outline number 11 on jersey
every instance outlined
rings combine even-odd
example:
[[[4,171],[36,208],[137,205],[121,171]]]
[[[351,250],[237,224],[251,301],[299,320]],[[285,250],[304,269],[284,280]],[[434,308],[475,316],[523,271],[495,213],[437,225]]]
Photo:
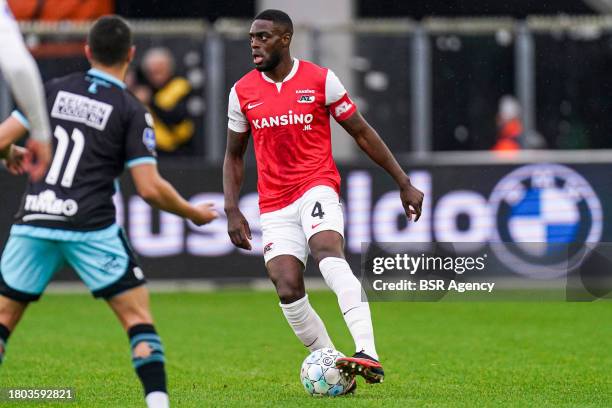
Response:
[[[59,178],[63,162],[67,152],[71,139],[74,145],[65,169],[61,182],[61,186],[68,188],[72,186],[73,181],[79,161],[84,149],[85,139],[83,134],[78,128],[74,128],[70,137],[64,127],[57,125],[54,131],[54,136],[58,141],[54,157],[46,178],[45,182],[50,185],[55,185]]]

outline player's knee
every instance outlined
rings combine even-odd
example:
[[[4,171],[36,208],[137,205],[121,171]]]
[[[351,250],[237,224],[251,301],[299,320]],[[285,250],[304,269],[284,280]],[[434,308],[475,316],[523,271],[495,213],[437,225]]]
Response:
[[[338,258],[344,258],[344,256],[343,252],[333,248],[322,248],[320,249],[312,252],[313,258],[314,258],[317,265],[324,259],[329,257]]]
[[[344,258],[344,254],[342,240],[333,238],[334,239],[311,239],[309,243],[310,251],[317,264],[322,260],[328,257]]]
[[[304,286],[297,282],[285,282],[281,283],[276,283],[276,287],[277,293],[281,303],[286,304],[292,303],[298,300],[304,298],[305,294]]]
[[[297,258],[286,256],[275,258],[269,262],[267,266],[269,276],[275,287],[281,303],[286,304],[291,303],[304,297],[305,293],[303,279],[303,266]]]

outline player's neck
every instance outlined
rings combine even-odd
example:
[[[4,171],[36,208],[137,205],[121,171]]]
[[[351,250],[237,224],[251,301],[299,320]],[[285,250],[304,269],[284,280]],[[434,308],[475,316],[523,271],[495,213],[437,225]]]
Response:
[[[128,66],[107,66],[95,63],[91,63],[92,68],[93,68],[103,72],[115,78],[121,82],[125,82],[124,81]]]
[[[290,54],[287,54],[287,56],[283,58],[275,68],[265,73],[266,76],[275,82],[281,82],[288,76],[291,71],[293,67],[294,61]]]

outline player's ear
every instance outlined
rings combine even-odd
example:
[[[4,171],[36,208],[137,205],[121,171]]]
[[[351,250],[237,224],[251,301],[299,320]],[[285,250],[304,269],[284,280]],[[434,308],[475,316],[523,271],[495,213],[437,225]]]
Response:
[[[87,43],[84,47],[84,50],[86,58],[90,61],[92,60],[92,54],[91,49]]]
[[[136,47],[133,45],[132,45],[128,53],[128,63],[131,63],[133,60],[135,56],[136,51]]]
[[[288,46],[290,45],[292,37],[292,33],[291,32],[287,32],[282,35],[282,39],[283,45]]]

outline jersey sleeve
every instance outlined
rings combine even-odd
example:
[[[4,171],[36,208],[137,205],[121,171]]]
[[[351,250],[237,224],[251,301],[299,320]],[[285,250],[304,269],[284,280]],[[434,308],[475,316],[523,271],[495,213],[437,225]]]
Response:
[[[26,117],[17,109],[16,109],[11,112],[10,117],[14,118],[15,119],[29,132],[31,128],[30,124]]]
[[[50,128],[44,95],[43,87],[39,71],[32,57],[26,48],[16,23],[13,19],[6,2],[0,2],[0,7],[4,8],[0,13],[0,41],[2,48],[0,55],[0,68],[10,87],[17,104],[26,116],[30,124],[30,137],[43,141],[50,141]]]
[[[235,132],[242,133],[249,131],[249,123],[245,115],[241,110],[239,101],[234,85],[231,89],[229,97],[228,106],[228,128]]]
[[[328,70],[327,73],[325,87],[325,93],[326,105],[328,108],[330,113],[336,121],[340,122],[349,118],[357,109],[356,105],[350,98],[346,89],[332,70]]]
[[[144,107],[140,106],[130,118],[125,142],[126,156],[125,154],[126,167],[130,168],[142,164],[155,164],[157,155],[155,150],[156,144],[153,117]]]

